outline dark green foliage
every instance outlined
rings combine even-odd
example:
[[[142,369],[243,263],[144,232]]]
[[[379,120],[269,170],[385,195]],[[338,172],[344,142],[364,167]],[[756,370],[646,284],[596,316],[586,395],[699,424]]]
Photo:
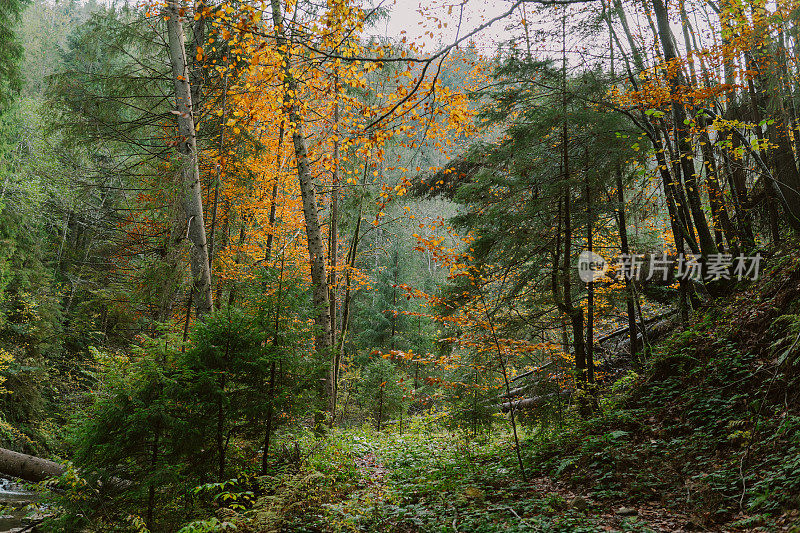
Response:
[[[31,141],[22,120],[32,117],[26,106],[16,106],[0,114],[0,346],[14,357],[14,362],[5,373],[8,378],[5,386],[12,394],[0,395],[0,417],[19,431],[12,441],[14,445],[35,451],[43,439],[39,424],[44,417],[51,399],[55,399],[57,384],[51,371],[61,355],[62,309],[57,287],[47,263],[51,251],[48,232],[48,199],[59,190],[46,188],[35,168],[39,155],[30,153],[37,143]]]
[[[17,38],[17,26],[22,12],[27,4],[27,0],[4,0],[0,5],[0,110],[4,109],[12,100],[13,96],[21,90],[22,78],[19,65],[23,55],[23,49]]]
[[[404,258],[411,252],[399,240],[386,244],[388,250],[379,250],[375,252],[375,261],[377,266],[374,283],[374,289],[354,301],[355,313],[353,320],[353,328],[355,332],[357,345],[369,352],[375,349],[407,351],[418,348],[412,344],[413,340],[412,323],[411,318],[406,314],[413,308],[399,284],[408,283],[410,274],[408,263]]]
[[[170,151],[162,139],[161,124],[169,122],[170,94],[169,65],[165,45],[153,41],[151,30],[141,23],[142,13],[126,8],[119,10],[108,8],[94,14],[88,21],[77,28],[70,37],[64,55],[64,70],[51,77],[49,92],[50,103],[60,116],[57,126],[64,134],[64,141],[71,144],[98,141],[105,143],[135,144],[151,149],[150,157],[164,157]]]
[[[263,421],[264,402],[269,400],[263,393],[263,362],[259,331],[239,309],[222,308],[197,327],[193,346],[182,353],[180,341],[170,334],[145,341],[141,350],[129,359],[101,355],[100,365],[105,369],[87,410],[76,415],[72,440],[75,461],[88,485],[68,486],[68,496],[63,503],[66,511],[58,520],[59,527],[127,528],[128,515],[137,516],[146,521],[152,531],[175,531],[179,523],[190,516],[191,508],[180,508],[190,489],[210,479],[224,481],[226,472],[238,473],[240,456],[228,452],[242,432]],[[86,487],[103,487],[99,492]]]
[[[77,484],[62,480],[68,495],[59,501],[66,510],[53,527],[87,527],[110,531],[132,527],[129,515],[148,524],[152,531],[176,531],[179,524],[222,504],[232,509],[252,499],[229,496],[220,501],[208,483],[226,484],[232,477],[239,480],[218,494],[251,493],[256,489],[244,481],[256,471],[255,464],[260,463],[267,426],[274,442],[291,414],[307,411],[314,400],[313,387],[320,374],[318,360],[298,358],[297,343],[308,336],[298,325],[307,321],[306,294],[299,281],[276,269],[266,271],[250,285],[240,287],[244,308],[222,306],[195,326],[189,344],[184,346],[172,332],[143,340],[130,358],[93,350],[99,370],[91,392],[85,396],[86,409],[75,413],[70,439],[74,460],[86,482]],[[276,458],[280,455],[273,443],[268,464],[281,468]],[[270,286],[276,289],[264,295],[264,288]],[[194,491],[201,484],[209,490]]]
[[[266,400],[264,386],[266,371],[266,360],[261,349],[262,334],[251,320],[239,309],[226,307],[215,312],[196,327],[192,337],[193,345],[179,363],[183,371],[180,393],[187,408],[186,415],[193,430],[185,436],[185,441],[182,445],[191,461],[191,468],[197,471],[200,480],[214,470],[218,481],[225,480],[226,457],[231,438],[244,429],[243,425],[261,421],[256,417],[263,412],[259,400]]]
[[[396,368],[391,361],[381,358],[376,358],[364,367],[358,393],[360,402],[368,411],[378,427],[385,427],[387,421],[399,416],[403,416],[408,407],[408,399],[409,385],[407,376]]]
[[[94,530],[120,531],[129,530],[127,515],[146,516],[151,487],[159,509],[175,504],[187,481],[181,456],[184,452],[178,445],[191,427],[186,424],[185,407],[178,399],[180,376],[175,367],[179,353],[179,342],[172,335],[161,338],[145,340],[141,348],[129,359],[100,353],[98,364],[105,368],[99,386],[91,396],[92,402],[86,410],[77,412],[71,440],[75,462],[85,483],[70,483],[68,476],[64,481],[67,492],[63,501],[65,511],[52,523],[55,530],[75,530],[90,526]],[[158,524],[166,523],[176,518],[163,514],[158,517]]]
[[[497,142],[475,143],[446,169],[428,179],[425,194],[442,194],[456,201],[464,207],[452,222],[464,232],[471,231],[477,239],[469,245],[477,272],[489,280],[496,274],[503,282],[492,288],[484,287],[507,313],[504,328],[522,337],[535,334],[538,324],[552,320],[542,309],[551,305],[552,273],[557,240],[564,229],[554,222],[563,215],[563,197],[571,190],[571,227],[573,237],[584,236],[587,218],[612,217],[616,202],[609,199],[603,191],[612,189],[617,172],[624,172],[628,181],[627,161],[641,157],[634,149],[633,143],[621,142],[620,137],[633,136],[636,128],[621,115],[594,103],[604,97],[611,83],[601,71],[591,70],[565,76],[551,62],[529,61],[512,54],[497,65],[494,75],[496,82],[488,89],[479,94],[483,104],[481,116],[489,127],[503,127],[505,135]],[[475,287],[463,276],[448,291],[451,305],[457,306],[465,298],[475,297]],[[589,215],[585,191],[588,185],[596,195]],[[576,275],[570,299],[582,299]],[[618,230],[612,225],[598,230],[613,235]],[[569,160],[569,174],[565,174],[564,161],[565,152]],[[578,243],[571,249],[576,256],[581,249]]]
[[[63,68],[62,51],[66,48],[69,35],[75,28],[87,20],[93,12],[98,11],[103,6],[94,0],[79,2],[72,0],[53,2],[46,0],[34,0],[26,3],[26,8],[22,14],[18,32],[20,40],[24,47],[24,59],[21,70],[24,81],[22,93],[25,97],[38,98],[47,90],[47,78]]]
[[[506,391],[500,387],[499,376],[476,361],[466,361],[462,359],[464,364],[447,374],[447,381],[452,384],[445,392],[445,399],[450,410],[449,427],[455,430],[462,431],[473,437],[490,431],[499,411],[501,401],[500,396]]]

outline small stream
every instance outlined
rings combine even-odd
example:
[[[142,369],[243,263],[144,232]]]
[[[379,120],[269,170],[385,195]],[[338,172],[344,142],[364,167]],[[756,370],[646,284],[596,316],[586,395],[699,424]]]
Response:
[[[30,524],[30,520],[25,518],[30,513],[26,508],[28,505],[37,501],[38,497],[37,493],[26,489],[21,485],[5,478],[0,478],[0,533],[8,533],[18,531]]]

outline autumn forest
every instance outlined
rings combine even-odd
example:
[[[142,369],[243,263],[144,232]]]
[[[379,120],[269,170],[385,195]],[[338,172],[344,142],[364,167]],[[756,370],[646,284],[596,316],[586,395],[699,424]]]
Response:
[[[797,0],[156,0],[98,3],[94,0],[5,0],[0,7],[0,532],[389,532],[800,531],[800,30]]]

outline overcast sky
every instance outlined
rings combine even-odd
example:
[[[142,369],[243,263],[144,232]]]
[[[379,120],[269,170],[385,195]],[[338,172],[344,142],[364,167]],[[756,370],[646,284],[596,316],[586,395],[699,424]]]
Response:
[[[373,0],[373,5],[380,3],[391,12],[388,20],[380,22],[369,32],[396,40],[406,36],[409,41],[424,45],[424,51],[432,51],[455,40],[460,17],[462,0]],[[529,24],[532,52],[537,58],[561,56],[561,21],[563,9],[567,9],[569,24],[575,23],[592,12],[583,5],[564,8],[553,7],[539,8],[529,4],[524,14]],[[524,46],[524,33],[521,25],[522,11],[518,10],[506,17],[497,21],[473,37],[477,50],[487,56],[493,55],[499,43],[509,41],[513,36],[520,40],[520,46]],[[507,12],[513,4],[513,0],[468,0],[463,10],[459,35],[464,36],[479,26]],[[568,37],[567,52],[576,64],[592,60],[609,52],[605,41],[601,45],[574,34]]]
[[[455,38],[459,20],[460,0],[386,0],[381,4],[390,9],[391,13],[389,20],[378,24],[374,32],[392,38],[400,38],[404,35],[410,40],[424,45],[426,50],[433,50],[440,44],[451,43]],[[510,2],[501,0],[470,0],[464,10],[460,31],[462,36],[488,20],[501,14],[509,8]],[[507,39],[509,34],[505,27],[509,21],[498,21],[489,28],[481,32],[476,39],[476,43],[486,52],[493,50],[495,41]],[[436,37],[425,35],[425,31],[432,31]],[[453,6],[451,11],[448,15],[449,7]],[[435,20],[426,18],[435,16]],[[441,21],[442,29],[438,26]]]

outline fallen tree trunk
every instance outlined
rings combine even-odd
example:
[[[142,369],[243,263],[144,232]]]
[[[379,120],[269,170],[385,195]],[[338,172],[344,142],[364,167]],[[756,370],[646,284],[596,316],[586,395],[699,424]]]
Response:
[[[18,478],[28,481],[37,482],[53,477],[61,475],[66,468],[62,465],[52,461],[6,449],[0,447],[0,474]]]
[[[530,384],[525,386],[519,387],[512,389],[507,393],[501,394],[501,398],[505,399],[514,398],[521,396],[527,390],[532,386]]]
[[[629,331],[628,325],[618,329],[610,333],[598,338],[595,342],[596,345],[600,345],[622,334],[627,334]],[[649,325],[655,322],[658,322],[676,313],[676,310],[671,310],[664,313],[645,319],[645,324]],[[639,331],[641,326],[637,322],[637,331]],[[638,333],[637,338],[641,339],[641,333]]]
[[[552,366],[556,363],[555,359],[539,367],[534,370],[527,371],[515,377],[510,379],[511,382],[519,380],[541,372],[542,371]]]
[[[674,330],[680,323],[678,316],[670,318],[667,318],[655,323],[652,326],[648,325],[647,332],[648,341],[651,343],[665,336]],[[615,347],[618,354],[624,354],[629,352],[630,339],[626,338]],[[639,343],[643,342],[643,338],[640,333],[637,337]]]
[[[538,407],[555,398],[568,398],[572,392],[568,390],[565,390],[558,393],[552,393],[540,396],[529,398],[523,398],[509,402],[503,402],[500,406],[500,411],[504,413],[510,411],[512,403],[515,411],[518,409],[529,409]]]

